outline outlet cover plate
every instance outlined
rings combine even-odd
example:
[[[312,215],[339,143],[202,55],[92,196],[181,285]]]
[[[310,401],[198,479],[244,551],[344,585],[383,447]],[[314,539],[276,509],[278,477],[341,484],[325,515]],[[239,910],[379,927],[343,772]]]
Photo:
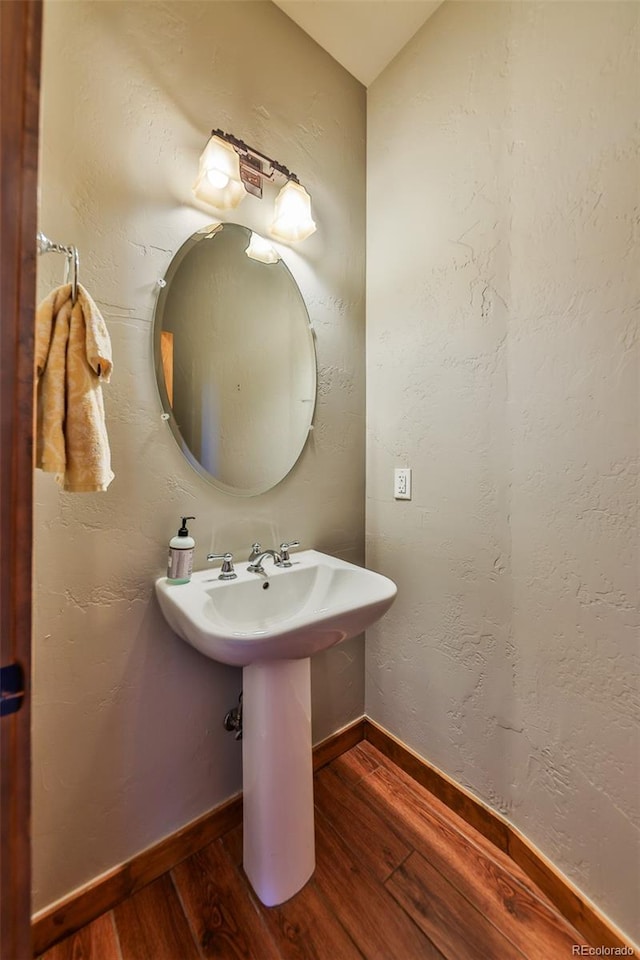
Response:
[[[411,468],[396,468],[394,471],[394,498],[398,500],[411,500]]]

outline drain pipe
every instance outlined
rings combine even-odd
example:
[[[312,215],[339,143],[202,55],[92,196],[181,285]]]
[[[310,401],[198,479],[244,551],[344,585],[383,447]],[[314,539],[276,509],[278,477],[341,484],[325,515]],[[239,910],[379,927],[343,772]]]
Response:
[[[235,732],[235,740],[242,740],[242,691],[239,696],[239,700],[238,707],[233,708],[226,713],[223,723],[225,730],[231,732]]]

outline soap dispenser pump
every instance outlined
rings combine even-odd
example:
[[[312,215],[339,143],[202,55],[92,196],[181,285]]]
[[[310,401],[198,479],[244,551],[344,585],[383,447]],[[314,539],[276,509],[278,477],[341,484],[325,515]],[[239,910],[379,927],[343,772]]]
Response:
[[[188,520],[195,519],[195,517],[182,517],[182,524],[176,535],[169,541],[169,552],[167,574],[167,580],[173,584],[184,584],[190,581],[192,572],[195,541],[189,534],[186,524]]]

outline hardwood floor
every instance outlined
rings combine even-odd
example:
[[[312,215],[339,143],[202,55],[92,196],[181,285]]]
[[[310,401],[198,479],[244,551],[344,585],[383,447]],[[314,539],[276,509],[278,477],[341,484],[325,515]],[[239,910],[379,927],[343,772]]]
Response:
[[[258,901],[242,871],[242,828],[231,830],[92,923],[44,953],[43,960],[353,960],[561,960],[572,957],[585,942],[514,862],[364,740],[318,772],[315,777],[317,868],[310,882],[295,897],[278,907],[266,908]]]

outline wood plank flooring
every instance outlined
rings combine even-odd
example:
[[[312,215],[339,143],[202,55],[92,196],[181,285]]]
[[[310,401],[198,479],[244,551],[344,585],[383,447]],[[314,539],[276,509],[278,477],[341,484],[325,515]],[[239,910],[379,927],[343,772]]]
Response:
[[[44,953],[42,960],[353,960],[566,960],[576,954],[571,948],[586,943],[517,865],[365,740],[317,772],[315,779],[317,868],[311,880],[300,893],[281,906],[267,909],[257,900],[242,870],[242,828],[233,829],[92,923]]]

